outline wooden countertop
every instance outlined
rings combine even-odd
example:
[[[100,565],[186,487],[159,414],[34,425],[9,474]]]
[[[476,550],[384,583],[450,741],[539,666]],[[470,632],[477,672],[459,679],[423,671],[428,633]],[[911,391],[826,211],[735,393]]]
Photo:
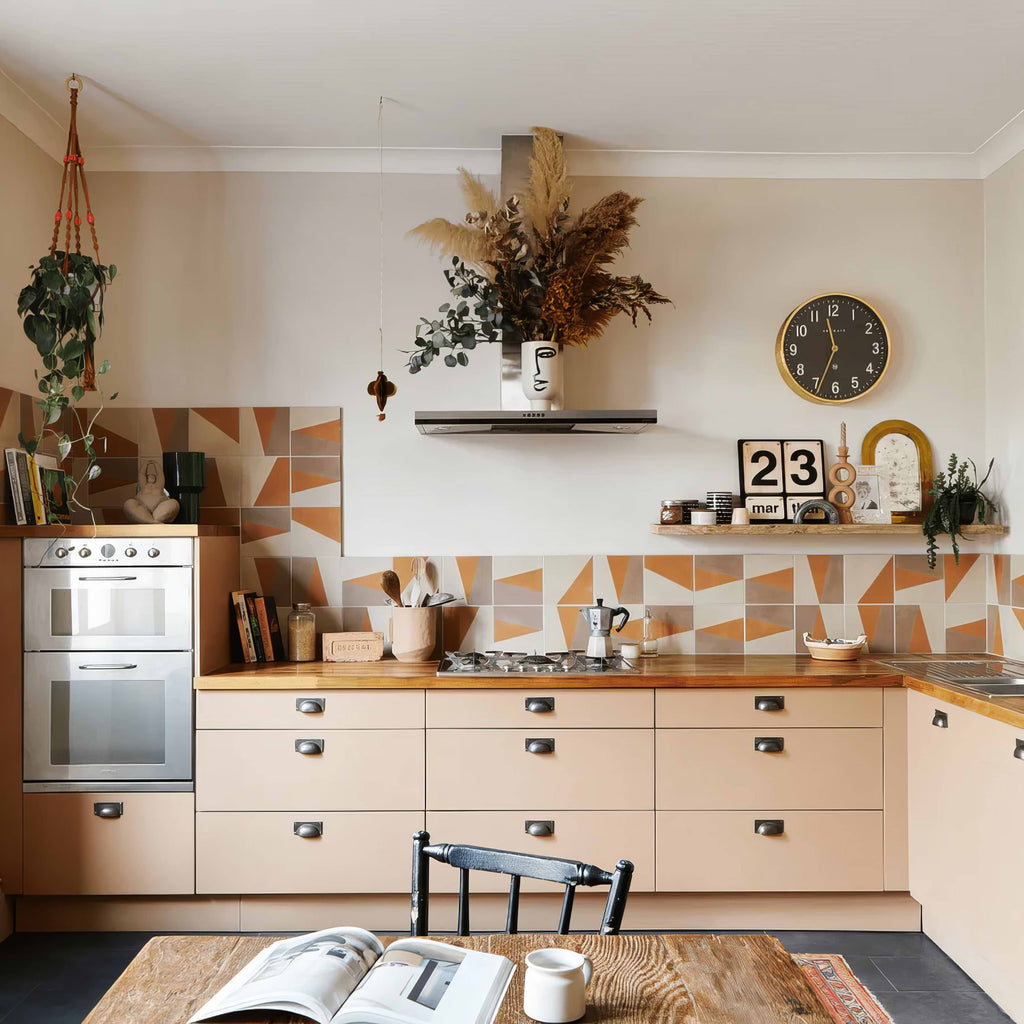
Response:
[[[0,525],[0,538],[64,537],[71,538],[195,537],[239,536],[239,527],[196,524],[172,524],[107,525],[33,526]]]

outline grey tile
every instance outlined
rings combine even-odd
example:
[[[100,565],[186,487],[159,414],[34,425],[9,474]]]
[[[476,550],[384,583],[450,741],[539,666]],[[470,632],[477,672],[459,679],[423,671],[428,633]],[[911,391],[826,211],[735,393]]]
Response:
[[[970,977],[953,961],[939,950],[926,948],[920,956],[871,957],[873,964],[890,982],[897,991],[910,992],[945,992],[977,987]]]
[[[881,997],[896,990],[883,973],[879,970],[870,957],[856,954],[843,955],[851,970],[858,980],[875,996]]]
[[[1014,1024],[981,989],[976,988],[972,991],[944,992],[940,993],[902,992],[886,994],[880,1001],[896,1024]]]
[[[927,947],[936,948],[921,932],[858,932],[836,931],[768,931],[768,933],[777,936],[790,953],[836,953],[846,956],[886,957],[917,956]]]

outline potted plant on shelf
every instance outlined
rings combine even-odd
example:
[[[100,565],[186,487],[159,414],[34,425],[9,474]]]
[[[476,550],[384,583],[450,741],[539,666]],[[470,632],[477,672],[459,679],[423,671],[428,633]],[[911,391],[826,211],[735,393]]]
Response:
[[[924,520],[923,531],[928,543],[927,550],[929,567],[935,568],[937,554],[937,537],[942,534],[950,534],[955,561],[959,562],[959,539],[964,537],[962,526],[972,524],[976,518],[982,523],[988,522],[990,514],[997,511],[997,505],[984,493],[983,488],[991,473],[995,459],[991,459],[985,475],[979,482],[977,468],[972,459],[961,460],[954,452],[950,457],[946,471],[937,475],[929,492],[934,501]]]
[[[670,302],[639,276],[615,276],[610,267],[629,245],[629,233],[636,223],[635,212],[642,200],[617,190],[571,218],[568,212],[572,185],[567,175],[561,140],[552,129],[536,127],[529,179],[524,194],[511,196],[502,203],[476,178],[460,167],[462,193],[470,209],[462,225],[437,217],[410,231],[453,260],[444,273],[455,302],[441,305],[438,318],[421,318],[407,366],[415,374],[441,356],[447,366],[468,365],[468,353],[481,342],[510,341],[523,345],[523,389],[536,407],[548,408],[561,397],[561,357],[563,346],[587,347],[618,313],[628,313],[635,327],[639,314],[651,319],[650,306]]]

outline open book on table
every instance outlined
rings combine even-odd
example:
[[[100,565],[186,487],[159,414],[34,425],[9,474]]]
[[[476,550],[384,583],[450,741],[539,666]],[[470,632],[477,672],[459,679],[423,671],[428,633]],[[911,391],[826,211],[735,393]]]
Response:
[[[372,933],[359,928],[339,927],[277,942],[262,951],[194,1015],[189,1023],[208,1021],[230,1012],[273,1009],[303,1016],[323,1024],[492,1024],[516,966],[506,958],[420,938],[404,938],[386,948]]]

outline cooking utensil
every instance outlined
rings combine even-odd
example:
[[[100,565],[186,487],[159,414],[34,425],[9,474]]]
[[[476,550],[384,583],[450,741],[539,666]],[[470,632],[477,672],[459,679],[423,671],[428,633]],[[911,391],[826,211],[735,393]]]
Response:
[[[428,596],[425,602],[425,606],[430,607],[434,607],[446,604],[455,600],[454,595],[444,592],[436,592]]]
[[[602,599],[598,597],[596,605],[578,609],[590,628],[590,636],[588,640],[587,651],[589,657],[611,658],[613,651],[610,633],[616,618],[622,615],[622,620],[615,630],[620,633],[629,619],[629,612],[624,608],[613,608],[605,606]]]
[[[392,601],[396,606],[403,606],[403,596],[399,576],[392,570],[384,570],[381,575],[381,589]]]
[[[425,598],[425,594],[418,576],[413,576],[401,593],[402,602],[405,607],[419,607]]]

